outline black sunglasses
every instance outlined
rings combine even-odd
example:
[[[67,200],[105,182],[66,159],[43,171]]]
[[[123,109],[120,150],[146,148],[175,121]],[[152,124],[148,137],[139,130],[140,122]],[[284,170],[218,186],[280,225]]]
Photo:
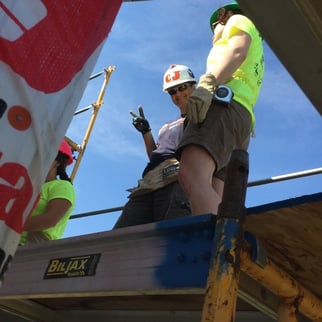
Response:
[[[177,91],[182,92],[186,90],[190,84],[186,84],[188,83],[184,84],[183,84],[175,88],[169,89],[168,92],[170,96],[171,94],[171,96],[177,93]]]

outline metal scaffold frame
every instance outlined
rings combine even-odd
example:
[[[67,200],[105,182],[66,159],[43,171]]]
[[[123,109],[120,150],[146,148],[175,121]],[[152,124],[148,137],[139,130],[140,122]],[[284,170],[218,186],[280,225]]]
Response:
[[[297,311],[313,321],[322,321],[322,301],[274,263],[269,258],[265,258],[259,265],[252,259],[252,252],[255,245],[251,245],[244,239],[245,207],[244,208],[247,185],[248,169],[248,153],[241,150],[235,150],[228,166],[223,199],[219,209],[216,223],[213,254],[210,266],[202,315],[202,322],[226,322],[235,321],[236,308],[240,270],[269,290],[279,298],[278,317],[278,322],[298,322]]]
[[[248,152],[237,149],[233,154],[228,167],[226,183],[222,202],[217,216],[209,215],[195,216],[134,227],[80,237],[74,237],[44,245],[34,245],[21,250],[17,255],[3,289],[0,289],[0,309],[25,317],[34,317],[50,309],[38,304],[47,299],[58,299],[63,297],[65,301],[85,298],[89,306],[93,305],[91,298],[102,297],[108,304],[111,297],[131,297],[121,303],[134,301],[141,296],[196,296],[203,299],[199,322],[235,322],[237,298],[241,299],[269,317],[280,322],[296,322],[303,321],[303,316],[315,322],[322,322],[322,302],[316,295],[274,262],[259,241],[245,229],[246,210],[244,205],[247,186],[248,168]],[[76,284],[70,279],[56,280],[54,284],[42,277],[49,260],[59,255],[66,258],[84,253],[88,254],[101,253],[100,268],[95,278],[85,279]],[[52,321],[70,321],[66,311],[57,311]],[[27,281],[21,273],[28,265],[33,272]],[[155,278],[157,274],[168,287],[164,288]],[[169,306],[160,304],[160,312],[169,310]],[[190,321],[198,321],[198,314],[193,314]],[[140,321],[140,317],[136,314],[136,318],[123,321]],[[144,308],[141,314],[148,314],[149,308]],[[142,271],[145,272],[137,278],[132,278]],[[175,321],[182,321],[177,314]],[[111,312],[107,310],[105,316],[110,316]],[[111,264],[114,269],[110,270]],[[191,269],[195,272],[193,276]]]

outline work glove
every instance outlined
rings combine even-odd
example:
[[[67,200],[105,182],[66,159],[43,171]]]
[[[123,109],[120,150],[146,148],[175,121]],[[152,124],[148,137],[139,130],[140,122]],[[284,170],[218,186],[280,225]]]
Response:
[[[187,117],[191,122],[196,123],[202,123],[205,118],[209,108],[212,102],[217,83],[214,75],[210,73],[206,73],[201,76],[199,80],[197,88],[193,92],[190,96],[187,102]]]
[[[137,130],[142,133],[142,135],[146,134],[147,132],[151,131],[151,129],[148,121],[145,117],[144,114],[143,109],[140,105],[138,108],[139,111],[139,115],[136,114],[132,111],[130,111],[131,116],[132,114],[133,120],[132,118],[132,123]]]

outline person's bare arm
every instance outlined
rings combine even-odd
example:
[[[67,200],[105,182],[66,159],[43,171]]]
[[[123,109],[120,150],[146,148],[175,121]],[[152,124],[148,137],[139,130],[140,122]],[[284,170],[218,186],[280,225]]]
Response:
[[[216,54],[214,59],[217,63],[209,72],[213,74],[216,78],[218,84],[223,84],[231,79],[233,74],[243,62],[247,58],[247,53],[251,43],[251,38],[247,33],[240,31],[239,33],[231,37],[228,42],[226,49]]]
[[[45,212],[39,215],[31,217],[29,219],[25,225],[24,230],[27,231],[41,231],[47,229],[56,225],[59,221],[64,216],[71,206],[71,202],[66,199],[60,198],[50,200],[48,204]]]
[[[143,138],[146,150],[147,156],[150,158],[152,151],[156,149],[156,145],[152,134],[151,131],[150,131],[143,135]]]

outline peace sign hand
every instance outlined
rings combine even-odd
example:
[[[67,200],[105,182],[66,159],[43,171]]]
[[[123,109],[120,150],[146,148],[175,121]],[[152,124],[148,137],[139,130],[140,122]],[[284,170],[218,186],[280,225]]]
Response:
[[[133,120],[132,118],[132,123],[137,130],[142,133],[142,135],[146,134],[147,132],[151,131],[151,129],[148,121],[145,117],[144,114],[143,109],[140,105],[139,107],[138,105],[139,115],[136,114],[132,111],[130,111],[131,116],[132,114]]]

